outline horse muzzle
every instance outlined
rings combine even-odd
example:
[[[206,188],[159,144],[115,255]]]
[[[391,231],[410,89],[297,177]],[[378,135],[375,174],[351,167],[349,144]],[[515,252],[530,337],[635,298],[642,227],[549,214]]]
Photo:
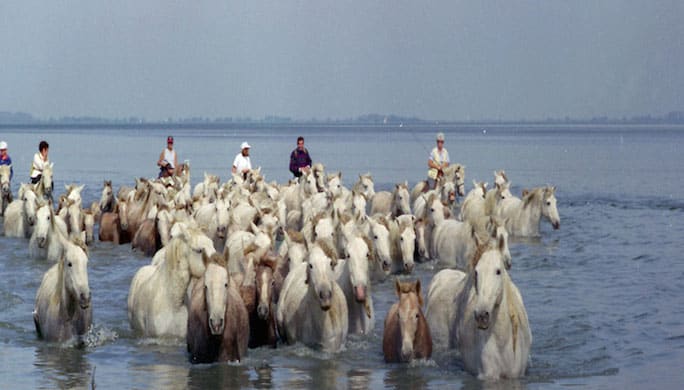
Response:
[[[488,311],[485,311],[481,312],[475,312],[475,320],[478,328],[482,330],[485,330],[489,328],[490,322],[490,315]]]
[[[332,292],[331,290],[328,290],[324,291],[320,291],[319,296],[320,306],[323,311],[327,311],[331,308],[332,304]]]
[[[354,293],[355,299],[358,303],[362,303],[366,301],[366,297],[367,287],[365,286],[355,286],[354,289]]]
[[[259,304],[257,308],[257,313],[259,318],[264,321],[268,319],[269,312],[269,308],[268,305],[263,304]]]
[[[220,335],[223,333],[224,327],[224,319],[222,318],[214,319],[210,317],[209,320],[209,325],[212,335]]]
[[[557,222],[552,222],[552,226],[554,230],[558,230],[560,227],[560,221],[555,221]]]
[[[412,262],[407,262],[409,263],[404,263],[404,273],[407,274],[411,274],[414,268],[414,263]]]
[[[82,293],[79,296],[79,305],[81,309],[85,310],[89,308],[91,303],[91,294],[89,291],[88,294]]]
[[[35,217],[31,216],[30,215],[27,219],[28,224],[31,226],[33,226],[35,223]]]
[[[47,242],[46,237],[42,236],[44,237],[37,237],[37,243],[38,247],[43,248],[44,248]]]

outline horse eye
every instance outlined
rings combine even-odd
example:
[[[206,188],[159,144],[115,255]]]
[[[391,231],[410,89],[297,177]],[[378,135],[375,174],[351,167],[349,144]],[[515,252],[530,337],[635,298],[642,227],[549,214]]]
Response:
[[[49,216],[47,216],[47,220],[50,220],[52,218]]]
[[[334,264],[332,260],[330,263],[330,266],[334,268]]]
[[[419,315],[420,314],[416,313],[415,318],[418,319],[419,319]]]
[[[431,208],[430,211],[433,212],[435,211],[434,208]]]
[[[312,269],[313,269],[313,264],[309,264],[309,268]]]
[[[374,237],[374,240],[377,240],[378,238],[378,237],[376,234]]]
[[[225,287],[227,288],[228,287],[228,283],[225,283],[224,286]]]
[[[500,275],[501,274],[501,270],[499,269],[496,270],[496,275]]]
[[[72,267],[72,262],[68,262],[68,267]]]
[[[402,237],[400,237],[400,241],[402,241],[403,243],[404,239],[403,237]]]
[[[551,204],[550,200],[549,202],[548,200],[546,204],[548,205],[546,206],[548,206],[552,205]]]
[[[275,286],[275,280],[272,280],[271,282],[271,286]],[[332,266],[332,261],[331,264]]]

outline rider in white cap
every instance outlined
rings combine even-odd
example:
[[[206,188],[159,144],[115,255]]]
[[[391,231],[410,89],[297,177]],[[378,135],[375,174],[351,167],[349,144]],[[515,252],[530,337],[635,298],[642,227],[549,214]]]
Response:
[[[250,145],[246,142],[242,142],[241,147],[241,152],[237,154],[233,162],[231,171],[233,174],[240,173],[245,179],[247,174],[252,168],[251,162],[249,157]]]
[[[437,146],[431,151],[428,162],[428,182],[429,188],[436,188],[436,180],[443,175],[443,169],[447,167],[450,163],[448,151],[444,147],[444,134],[441,132],[436,135],[436,142]]]
[[[0,165],[9,165],[10,167],[10,180],[11,180],[13,176],[13,172],[12,161],[10,157],[7,152],[8,146],[6,142],[4,141],[0,141]]]

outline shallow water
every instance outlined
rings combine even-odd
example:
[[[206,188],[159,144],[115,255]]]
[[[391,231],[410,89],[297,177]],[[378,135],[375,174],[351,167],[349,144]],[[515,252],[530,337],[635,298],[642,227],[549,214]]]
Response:
[[[140,339],[133,336],[127,321],[126,300],[132,275],[149,260],[123,246],[96,242],[89,255],[89,276],[93,297],[94,327],[85,350],[46,343],[36,338],[31,315],[36,291],[49,264],[28,258],[28,240],[0,238],[0,388],[89,388],[93,375],[98,388],[204,388],[211,387],[366,388],[390,387],[413,388],[556,388],[574,386],[598,388],[681,388],[684,378],[681,368],[684,357],[684,203],[680,171],[683,164],[684,127],[623,127],[470,126],[445,129],[451,160],[466,164],[467,189],[473,179],[493,182],[492,170],[504,168],[513,184],[512,192],[547,184],[556,185],[561,227],[557,232],[543,221],[541,239],[510,244],[513,260],[512,277],[523,295],[534,335],[527,377],[514,381],[482,382],[465,373],[454,351],[436,351],[431,360],[405,365],[383,363],[381,344],[383,319],[395,297],[391,280],[372,286],[377,321],[371,336],[349,336],[345,351],[331,355],[313,351],[300,345],[252,350],[241,364],[189,365],[183,340]],[[179,160],[191,160],[193,184],[201,180],[204,171],[226,177],[239,145],[244,139],[251,143],[253,165],[261,167],[268,180],[287,181],[287,161],[297,135],[303,134],[314,160],[324,162],[329,172],[342,171],[344,183],[350,188],[360,173],[372,172],[377,189],[389,189],[393,183],[408,181],[410,185],[424,177],[426,161],[436,128],[344,127],[276,128],[174,129]],[[84,205],[98,199],[103,180],[111,179],[116,187],[133,184],[133,177],[156,175],[155,164],[168,132],[162,130],[4,129],[0,137],[8,142],[15,167],[14,193],[27,174],[38,140],[45,138],[51,143],[50,158],[55,164],[56,193],[61,193],[66,183],[85,183]],[[431,264],[419,264],[415,272],[426,289],[435,270]]]

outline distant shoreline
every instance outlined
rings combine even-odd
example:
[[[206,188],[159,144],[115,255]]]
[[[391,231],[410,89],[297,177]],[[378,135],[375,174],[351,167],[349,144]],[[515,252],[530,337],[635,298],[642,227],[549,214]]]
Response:
[[[547,122],[541,121],[519,122],[493,121],[471,122],[443,122],[439,121],[414,123],[385,123],[351,122],[334,122],[296,122],[280,123],[258,122],[190,122],[186,123],[174,122],[113,123],[91,122],[57,122],[47,123],[43,122],[23,123],[0,123],[0,129],[94,129],[105,130],[128,129],[201,129],[209,130],[216,129],[261,129],[300,129],[325,127],[330,128],[378,128],[415,130],[420,129],[430,130],[438,128],[467,128],[478,127],[503,128],[521,126],[533,128],[539,127],[550,128],[584,128],[589,126],[597,128],[628,127],[643,127],[676,128],[684,127],[684,123],[680,122],[597,122],[586,121],[568,122]]]

